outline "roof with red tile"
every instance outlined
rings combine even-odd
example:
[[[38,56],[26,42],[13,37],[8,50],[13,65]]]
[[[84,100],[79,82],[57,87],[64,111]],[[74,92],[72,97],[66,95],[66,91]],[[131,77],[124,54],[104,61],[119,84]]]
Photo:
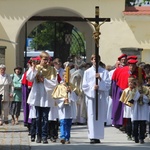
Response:
[[[126,15],[150,15],[150,6],[143,6],[139,7],[125,7],[125,11],[122,12]]]

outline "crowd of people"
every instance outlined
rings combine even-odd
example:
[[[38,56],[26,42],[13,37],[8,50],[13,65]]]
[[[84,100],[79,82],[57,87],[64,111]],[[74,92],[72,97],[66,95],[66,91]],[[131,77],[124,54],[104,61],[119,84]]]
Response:
[[[123,54],[117,58],[117,62],[112,66],[107,66],[101,61],[101,57],[98,55],[98,61],[96,61],[97,57],[93,54],[91,57],[91,62],[85,63],[80,56],[69,57],[67,61],[63,64],[59,57],[52,60],[47,52],[43,51],[38,57],[29,59],[27,71],[23,72],[22,68],[18,66],[14,68],[14,73],[10,75],[6,74],[6,66],[3,64],[0,65],[0,125],[7,124],[9,123],[8,116],[11,115],[11,125],[19,125],[19,118],[22,105],[24,117],[24,125],[28,128],[30,137],[32,142],[47,144],[49,138],[51,142],[56,142],[59,138],[61,144],[70,144],[71,132],[71,127],[73,124],[80,125],[87,125],[88,129],[88,138],[91,144],[101,143],[100,139],[104,139],[104,127],[109,125],[113,126],[126,133],[128,140],[133,140],[134,142],[143,144],[147,133],[150,135],[150,129],[146,130],[150,119],[150,65],[143,62],[139,64],[137,56],[129,56]],[[98,67],[96,70],[96,62],[100,62]],[[98,96],[96,97],[96,90],[98,92]],[[98,103],[96,103],[96,98],[97,98]]]
[[[117,66],[114,70],[112,76],[111,96],[112,100],[112,125],[118,128],[122,131],[124,131],[127,135],[128,140],[132,140],[136,142],[134,143],[139,143],[143,144],[145,139],[147,130],[146,128],[149,121],[149,112],[150,114],[149,106],[150,98],[149,100],[150,93],[148,85],[147,87],[147,83],[146,79],[149,78],[150,72],[150,66],[149,64],[139,63],[138,65],[138,61],[137,56],[128,56],[124,54],[119,57],[118,56],[119,65],[117,62]]]

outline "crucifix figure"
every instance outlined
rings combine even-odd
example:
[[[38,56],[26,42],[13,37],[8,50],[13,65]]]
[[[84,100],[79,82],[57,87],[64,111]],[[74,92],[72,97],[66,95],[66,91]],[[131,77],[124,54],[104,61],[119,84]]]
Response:
[[[110,22],[110,18],[99,18],[99,8],[97,5],[95,8],[95,18],[89,18],[88,21],[95,21],[95,23],[91,23],[94,27],[95,31],[93,33],[93,37],[95,41],[95,47],[96,63],[96,73],[98,73],[99,61],[98,57],[99,53],[99,41],[100,37],[99,37],[101,34],[100,30],[100,26],[106,22]],[[96,105],[96,113],[95,111],[96,115],[95,113],[96,117],[96,120],[98,120],[98,88],[95,93]],[[96,78],[96,85],[98,85],[98,78]],[[100,25],[99,22],[102,22]]]
[[[100,24],[95,23],[91,23],[94,27],[95,31],[93,32],[93,36],[92,36],[94,39],[97,46],[98,48],[99,46],[99,41],[100,37],[99,37],[101,34],[100,30],[100,26],[105,23],[105,21]]]

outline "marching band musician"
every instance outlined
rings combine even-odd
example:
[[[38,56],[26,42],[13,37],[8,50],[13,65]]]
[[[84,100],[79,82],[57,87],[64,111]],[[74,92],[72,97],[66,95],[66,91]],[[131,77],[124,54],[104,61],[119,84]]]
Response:
[[[50,57],[48,53],[44,51],[40,53],[40,56],[41,60],[39,65],[37,65],[33,63],[32,65],[27,72],[27,80],[33,82],[32,88],[27,101],[31,106],[35,106],[36,112],[36,131],[37,137],[36,141],[37,143],[41,143],[42,140],[44,145],[48,143],[47,138],[47,131],[48,119],[48,115],[50,108],[52,104],[52,99],[51,94],[53,90],[57,83],[56,76],[56,72],[54,68],[48,65],[48,62]]]
[[[60,142],[63,144],[70,144],[70,134],[72,122],[72,119],[76,118],[76,102],[78,98],[79,92],[79,90],[74,86],[70,83],[69,84],[69,80],[70,72],[69,67],[66,67],[65,72],[63,74],[63,81],[61,83],[57,85],[52,94],[53,99],[57,102],[58,106],[58,112],[60,124]]]
[[[84,70],[85,63],[81,57],[77,55],[75,58],[74,67],[70,72],[71,74],[70,82],[74,85],[79,89],[80,89],[81,93],[76,103],[77,109],[77,115],[76,119],[73,119],[73,123],[76,124],[81,125],[86,124],[87,116],[85,100],[85,96],[82,90],[82,85]]]

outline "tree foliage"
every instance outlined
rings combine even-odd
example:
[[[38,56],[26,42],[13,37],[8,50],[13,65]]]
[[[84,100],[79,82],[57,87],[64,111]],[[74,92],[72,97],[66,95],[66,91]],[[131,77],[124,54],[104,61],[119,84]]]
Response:
[[[69,53],[75,55],[81,53],[79,54],[83,54],[85,50],[84,49],[84,38],[81,32],[79,32],[76,28],[71,25],[67,23],[57,22],[45,22],[41,24],[34,29],[29,36],[31,38],[33,38],[33,40],[31,43],[31,47],[36,50],[48,50],[57,51],[65,49],[65,50],[68,48]],[[70,34],[71,36],[70,35],[71,40],[70,47],[66,46],[66,34]]]
[[[56,25],[52,22],[45,22],[41,24],[34,29],[29,36],[33,38],[33,40],[31,44],[31,47],[36,50],[42,50],[47,49],[52,50],[53,48],[55,30],[54,26]]]
[[[126,6],[138,6],[147,5],[145,4],[149,5],[150,4],[150,0],[139,0],[141,1],[133,0],[126,0],[125,2]]]

